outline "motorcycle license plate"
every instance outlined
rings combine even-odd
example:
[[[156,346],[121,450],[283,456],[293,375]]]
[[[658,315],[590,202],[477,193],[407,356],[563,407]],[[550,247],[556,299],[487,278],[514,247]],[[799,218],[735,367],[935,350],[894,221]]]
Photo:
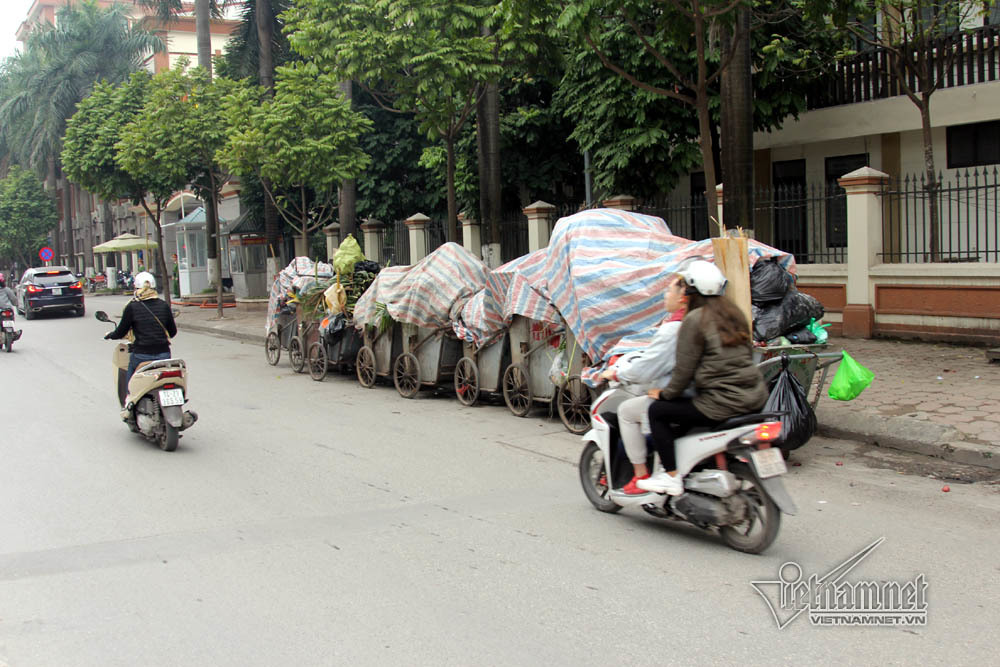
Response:
[[[55,287],[53,288],[52,289],[52,294],[55,295],[61,295],[62,293],[62,288]]]
[[[14,321],[12,320],[3,320],[2,325],[3,329],[13,329],[14,327]]]
[[[787,472],[787,468],[780,450],[774,446],[766,449],[751,452],[751,456],[759,476],[763,479],[783,474]]]
[[[161,390],[159,393],[159,399],[160,405],[164,407],[173,406],[178,406],[183,405],[184,399],[183,390],[178,388],[174,389]]]

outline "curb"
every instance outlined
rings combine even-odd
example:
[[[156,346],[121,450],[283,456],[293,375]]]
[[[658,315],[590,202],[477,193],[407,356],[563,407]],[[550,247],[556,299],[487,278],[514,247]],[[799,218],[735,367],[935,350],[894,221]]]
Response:
[[[202,324],[182,323],[179,319],[176,323],[178,330],[211,335],[218,337],[264,345],[266,336],[261,334],[254,334],[247,332],[234,331],[230,329],[221,327],[216,327],[209,325]]]
[[[994,447],[963,441],[963,436],[956,429],[920,420],[904,417],[882,417],[871,415],[831,413],[820,407],[817,411],[819,435],[853,440],[881,447],[887,447],[957,463],[978,466],[1000,471],[1000,450]]]

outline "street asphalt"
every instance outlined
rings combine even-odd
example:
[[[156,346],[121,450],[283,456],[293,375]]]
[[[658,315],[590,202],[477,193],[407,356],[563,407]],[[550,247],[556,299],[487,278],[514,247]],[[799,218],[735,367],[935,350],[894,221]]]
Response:
[[[26,323],[12,354],[0,354],[0,366],[6,379],[4,461],[0,476],[0,664],[12,667],[60,665],[457,665],[926,664],[992,664],[995,660],[994,628],[1000,620],[996,557],[1000,490],[987,469],[907,456],[847,441],[817,437],[797,453],[785,481],[801,512],[785,518],[776,543],[760,557],[736,553],[709,535],[630,511],[610,516],[593,510],[581,492],[575,465],[582,444],[540,411],[518,420],[501,404],[462,408],[452,397],[427,394],[405,401],[388,385],[364,391],[353,377],[332,375],[320,384],[290,370],[286,359],[269,367],[259,344],[184,331],[175,341],[174,352],[189,363],[191,405],[202,417],[169,454],[131,434],[117,417],[106,329],[91,316],[96,307],[114,313],[121,305],[109,298],[89,301],[87,318],[47,317]],[[781,631],[750,582],[773,580],[787,561],[821,576],[881,536],[886,540],[848,576],[851,581],[905,581],[923,573],[929,585],[926,627],[817,627],[803,615]]]

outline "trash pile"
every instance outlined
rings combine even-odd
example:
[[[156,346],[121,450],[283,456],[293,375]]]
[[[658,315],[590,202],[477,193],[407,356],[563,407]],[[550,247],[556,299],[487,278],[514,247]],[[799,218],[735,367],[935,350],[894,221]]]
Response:
[[[806,345],[826,342],[827,334],[823,325],[817,324],[825,312],[823,306],[816,298],[798,291],[795,286],[795,277],[778,262],[770,260],[756,263],[751,270],[750,276],[754,339],[769,345]]]

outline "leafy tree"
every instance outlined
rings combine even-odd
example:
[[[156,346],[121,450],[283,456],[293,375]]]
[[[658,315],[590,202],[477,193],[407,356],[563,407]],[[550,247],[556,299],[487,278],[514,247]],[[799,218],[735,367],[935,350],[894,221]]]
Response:
[[[282,217],[301,237],[301,250],[307,250],[309,234],[327,224],[332,217],[336,184],[355,176],[367,166],[370,160],[359,146],[359,136],[372,125],[363,115],[351,111],[349,104],[340,94],[339,78],[320,72],[314,64],[297,63],[277,69],[275,97],[260,101],[264,91],[245,88],[239,90],[226,101],[226,120],[232,129],[227,141],[218,152],[219,162],[238,174],[253,174],[259,178],[268,196]]]
[[[455,144],[466,121],[473,113],[487,82],[499,78],[501,68],[494,57],[492,41],[481,34],[481,29],[492,10],[488,3],[465,0],[358,0],[351,2],[329,2],[325,0],[299,0],[285,15],[290,30],[289,40],[296,51],[332,72],[341,80],[356,80],[382,106],[399,111],[413,112],[428,136],[444,142],[447,156],[448,238],[457,237],[457,207],[454,188]]]
[[[190,183],[206,206],[206,227],[209,248],[218,247],[218,228],[217,205],[226,176],[216,162],[215,155],[226,141],[229,131],[223,115],[223,103],[241,84],[222,78],[212,78],[204,69],[197,67],[185,72],[188,62],[183,58],[173,69],[158,73],[153,77],[146,102],[138,116],[122,130],[120,141],[116,144],[119,164],[133,177],[144,180],[161,179],[178,191]],[[219,318],[223,316],[221,294],[218,303]],[[217,286],[221,292],[221,274]]]
[[[158,245],[156,256],[157,270],[162,279],[159,290],[169,302],[169,289],[166,264],[164,257],[165,248],[161,223],[163,205],[177,188],[177,182],[158,170],[130,172],[125,169],[119,159],[118,145],[121,141],[123,129],[135,120],[145,105],[152,85],[152,77],[148,72],[142,71],[133,74],[129,80],[116,87],[106,83],[98,84],[89,96],[82,100],[75,115],[69,120],[62,155],[64,170],[68,177],[88,190],[106,200],[129,199],[135,205],[141,205],[154,224]]]
[[[830,17],[860,44],[885,50],[889,55],[892,77],[896,85],[918,108],[921,119],[925,175],[924,187],[928,194],[929,233],[928,250],[932,261],[940,261],[940,230],[937,200],[939,186],[935,166],[930,108],[932,94],[944,85],[960,53],[958,40],[973,18],[980,18],[988,13],[995,0],[980,2],[943,2],[936,0],[852,0],[834,5]],[[845,49],[840,55],[847,58],[856,52],[852,49]]]
[[[32,257],[45,244],[49,231],[56,225],[58,218],[55,202],[51,196],[45,192],[39,179],[30,171],[14,166],[0,183],[0,255],[17,259],[22,266],[27,267],[32,265]]]
[[[70,4],[58,9],[56,25],[44,24],[29,34],[24,51],[5,62],[3,82],[0,88],[0,143],[7,149],[10,160],[47,175],[50,187],[54,188],[60,172],[59,158],[67,121],[75,112],[77,104],[99,79],[115,83],[122,81],[140,68],[145,57],[152,51],[163,50],[162,40],[131,24],[126,6],[115,4],[103,9],[93,0]],[[61,182],[66,233],[70,235],[73,216],[69,183],[63,174]],[[71,250],[61,248],[61,234],[56,233],[58,255],[65,257]]]

